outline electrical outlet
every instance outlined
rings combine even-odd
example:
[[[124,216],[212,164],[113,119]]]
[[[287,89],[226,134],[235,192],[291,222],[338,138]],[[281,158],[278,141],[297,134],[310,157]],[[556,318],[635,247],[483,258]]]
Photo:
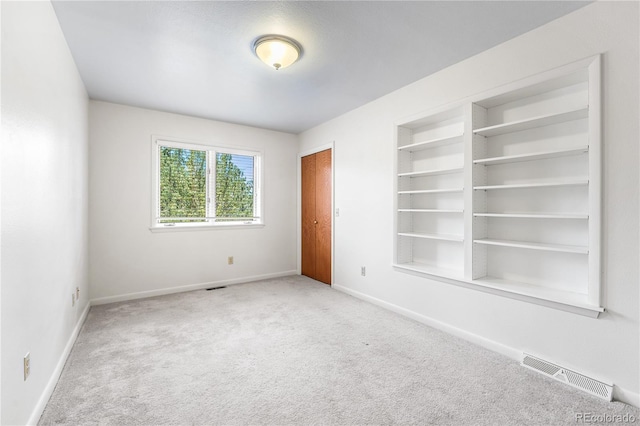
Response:
[[[228,259],[228,265],[232,265],[234,264],[234,260],[233,256],[229,256]]]
[[[336,208],[335,211],[335,216],[338,217],[340,216],[340,212],[339,208]]]
[[[79,300],[80,295],[80,291],[79,287],[76,287],[76,300]]]
[[[361,268],[361,276],[366,276],[366,268],[367,267],[363,266]]]
[[[24,356],[23,361],[24,381],[26,381],[30,373],[30,354],[29,352]]]
[[[71,295],[72,301],[72,307],[76,306],[75,305],[76,298],[75,297],[75,293],[72,293],[72,297]]]

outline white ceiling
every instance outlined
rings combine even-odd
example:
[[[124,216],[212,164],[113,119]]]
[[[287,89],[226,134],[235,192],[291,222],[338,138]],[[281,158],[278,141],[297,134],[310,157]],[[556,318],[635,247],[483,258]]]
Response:
[[[587,2],[557,1],[435,1],[295,2],[215,1],[195,2],[173,1],[158,2],[136,1],[54,1],[53,6],[90,97],[94,99],[295,133],[301,132],[428,75],[584,6]],[[284,70],[275,71],[260,62],[252,53],[252,42],[263,34],[281,34],[294,38],[303,46],[303,54],[299,62]]]

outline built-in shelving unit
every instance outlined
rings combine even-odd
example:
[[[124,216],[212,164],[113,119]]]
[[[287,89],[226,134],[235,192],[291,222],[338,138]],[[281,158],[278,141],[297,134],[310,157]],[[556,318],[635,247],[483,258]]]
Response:
[[[399,269],[447,280],[464,286],[596,317],[603,310],[600,300],[600,149],[600,57],[593,57],[471,98],[457,105],[403,121],[397,125],[396,161],[396,229],[395,266]]]
[[[397,190],[396,195],[397,213],[396,230],[397,264],[409,270],[427,273],[437,273],[449,277],[462,277],[464,272],[464,170],[464,108],[446,110],[427,118],[421,118],[400,126],[397,133]]]

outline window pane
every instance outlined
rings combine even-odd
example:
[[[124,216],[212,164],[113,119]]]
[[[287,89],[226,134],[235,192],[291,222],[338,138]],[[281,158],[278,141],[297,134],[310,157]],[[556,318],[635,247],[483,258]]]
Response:
[[[187,218],[191,217],[200,219],[160,220],[160,223],[173,222],[177,223],[188,222],[202,222],[206,216],[206,151],[202,151],[167,147],[160,146],[160,218]]]
[[[216,216],[219,221],[229,221],[243,219],[253,218],[254,214],[254,157],[252,156],[222,153],[216,153]]]

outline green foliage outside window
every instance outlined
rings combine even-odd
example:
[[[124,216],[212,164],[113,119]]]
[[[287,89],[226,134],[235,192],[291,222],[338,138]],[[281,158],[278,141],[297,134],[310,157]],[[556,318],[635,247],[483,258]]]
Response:
[[[160,146],[160,218],[195,218],[193,219],[160,219],[161,223],[203,222],[212,214],[207,212],[207,151],[176,148]],[[216,188],[215,193],[215,215],[219,221],[232,221],[236,218],[252,218],[254,214],[254,184],[253,179],[254,157],[234,154],[217,153],[215,171]]]
[[[252,218],[254,215],[254,193],[253,176],[247,177],[238,165],[240,165],[249,170],[253,171],[253,156],[233,155],[219,152],[216,156],[216,217],[225,218]]]
[[[167,147],[160,147],[160,217],[187,217],[202,218],[206,217],[206,151],[191,150]],[[172,220],[163,222],[192,222],[203,221],[203,218],[198,220]]]

